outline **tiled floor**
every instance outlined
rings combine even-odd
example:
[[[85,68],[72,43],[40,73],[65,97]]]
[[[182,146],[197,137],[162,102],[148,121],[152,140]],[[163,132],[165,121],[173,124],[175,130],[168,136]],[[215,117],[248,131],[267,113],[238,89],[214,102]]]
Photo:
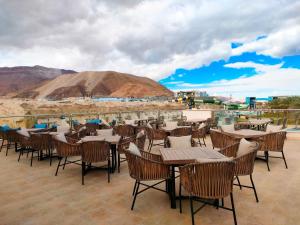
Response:
[[[149,190],[138,196],[134,211],[130,210],[132,196],[133,180],[129,177],[126,163],[122,164],[121,173],[114,173],[111,178],[111,183],[107,183],[106,173],[102,171],[95,171],[86,175],[84,187],[81,183],[81,168],[75,165],[69,165],[55,177],[56,161],[50,168],[48,161],[34,161],[33,167],[29,167],[29,160],[24,156],[18,164],[17,159],[17,154],[11,150],[6,158],[2,150],[0,157],[0,225],[61,225],[75,224],[94,225],[127,225],[186,224],[191,224],[188,202],[184,202],[183,215],[177,210],[171,209],[168,196],[164,193],[153,190]],[[234,196],[236,205],[238,224],[243,225],[295,225],[300,224],[300,140],[287,140],[285,150],[290,169],[285,169],[282,159],[271,159],[271,172],[267,171],[266,165],[258,160],[255,165],[254,179],[256,184],[260,202],[256,203],[252,190],[248,189],[240,190],[234,186]],[[231,225],[233,221],[231,212],[207,206],[196,215],[196,225],[210,224]],[[242,183],[249,183],[248,179],[241,178]],[[230,201],[226,200],[225,204]]]

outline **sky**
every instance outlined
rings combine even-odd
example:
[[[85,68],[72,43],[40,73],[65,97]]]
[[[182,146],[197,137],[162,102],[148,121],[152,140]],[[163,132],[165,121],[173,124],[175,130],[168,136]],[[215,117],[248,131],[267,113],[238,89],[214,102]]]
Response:
[[[111,70],[149,77],[158,81],[172,90],[199,90],[206,91],[211,95],[232,96],[239,99],[248,96],[265,97],[275,95],[300,95],[300,0],[274,0],[270,1],[252,0],[159,0],[144,1],[132,0],[28,0],[0,0],[0,66],[30,66],[37,65],[81,71],[96,70]]]

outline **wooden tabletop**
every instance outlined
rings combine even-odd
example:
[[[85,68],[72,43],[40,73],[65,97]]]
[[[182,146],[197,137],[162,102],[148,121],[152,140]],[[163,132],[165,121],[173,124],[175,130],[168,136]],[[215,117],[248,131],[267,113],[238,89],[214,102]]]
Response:
[[[237,130],[229,132],[223,132],[226,133],[232,136],[239,138],[255,138],[263,136],[267,134],[266,132],[254,130],[248,129],[239,129],[241,130]]]
[[[249,119],[251,120],[240,122],[238,122],[238,124],[253,125],[264,125],[269,123],[272,121],[269,119]]]
[[[110,143],[111,144],[117,144],[120,140],[121,136],[117,135],[103,135],[99,136],[87,136],[83,137],[79,143],[91,141],[106,141]]]
[[[217,151],[212,149],[208,149],[206,148],[204,149],[200,147],[192,147],[188,149],[170,148],[164,148],[160,149],[161,155],[164,163],[170,165],[183,165],[191,163],[194,163],[196,159],[219,159],[226,158],[226,157]]]

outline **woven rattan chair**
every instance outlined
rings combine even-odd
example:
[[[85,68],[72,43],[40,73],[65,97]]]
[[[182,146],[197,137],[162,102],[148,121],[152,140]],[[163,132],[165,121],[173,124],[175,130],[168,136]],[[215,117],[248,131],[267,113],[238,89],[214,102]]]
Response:
[[[196,143],[200,145],[201,147],[203,143],[204,146],[206,146],[205,140],[207,131],[207,126],[203,126],[205,127],[197,128],[194,130],[192,130],[192,137],[195,141],[196,138]],[[201,141],[202,138],[202,143]]]
[[[146,133],[149,140],[148,151],[151,152],[152,147],[155,146],[166,146],[166,142],[167,140],[168,134],[165,130],[155,129],[149,127],[145,127]]]
[[[95,135],[97,134],[96,130],[99,129],[99,124],[91,123],[87,123],[85,124],[86,128],[86,134],[89,135]]]
[[[177,128],[173,130],[170,132],[170,136],[180,137],[181,136],[188,136],[192,134],[192,128],[190,127],[179,127],[181,128]]]
[[[229,135],[226,134],[218,130],[215,130],[211,129],[210,132],[211,139],[213,147],[213,148],[217,148],[221,149],[234,144],[240,141],[240,139],[238,139]]]
[[[141,157],[134,154],[127,150],[125,150],[125,153],[128,164],[129,169],[129,173],[132,178],[135,179],[135,183],[133,191],[133,199],[132,203],[131,210],[133,210],[135,203],[137,195],[138,195],[150,188],[164,192],[167,191],[157,188],[156,186],[169,179],[170,179],[170,167],[162,163],[161,157],[158,155],[152,154],[148,152],[141,151]],[[160,181],[156,183],[149,185],[144,182],[149,181]],[[140,185],[145,186],[144,190],[140,190]]]
[[[15,129],[11,129],[3,133],[5,134],[3,139],[7,141],[6,146],[6,157],[8,154],[8,150],[12,147],[10,146],[14,146],[15,151],[17,151],[18,147],[18,137],[17,130]],[[2,146],[1,147],[2,149]]]
[[[7,139],[7,132],[0,129],[0,135],[1,143],[0,152],[1,152],[3,147],[7,147],[8,142]]]
[[[82,185],[84,185],[84,177],[86,173],[86,168],[92,168],[92,164],[92,163],[103,162],[107,161],[107,168],[106,166],[108,178],[108,182],[110,182],[111,165],[110,156],[110,145],[108,142],[104,141],[87,141],[89,142],[84,142],[81,144],[82,150],[82,178]],[[93,168],[97,168],[95,167],[94,167]]]
[[[258,150],[263,151],[264,151],[265,158],[267,165],[268,171],[270,171],[269,162],[269,158],[280,158],[284,160],[285,166],[287,170],[288,168],[288,167],[284,153],[283,148],[284,148],[284,144],[286,137],[286,132],[284,131],[279,131],[281,132],[276,132],[267,134],[263,136],[260,138],[261,144],[261,148]],[[282,157],[272,156],[269,155],[270,152],[277,152],[282,154]]]
[[[60,140],[56,137],[53,138],[53,143],[57,153],[59,161],[57,167],[56,171],[55,176],[57,176],[59,168],[62,166],[63,166],[63,170],[67,164],[69,164],[73,163],[78,165],[82,165],[79,163],[78,162],[82,160],[69,160],[67,159],[76,156],[81,156],[81,148],[80,144],[73,142],[75,143],[64,142]],[[61,163],[62,159],[66,159],[64,161],[64,163]]]
[[[180,197],[180,212],[182,212],[181,198],[181,185],[189,194],[190,206],[191,210],[192,224],[195,224],[194,218],[194,214],[196,213],[207,204],[222,208],[233,212],[234,224],[237,225],[233,196],[232,190],[233,186],[234,170],[235,163],[232,161],[227,161],[223,162],[218,162],[196,163],[187,165],[179,168],[180,170],[180,189],[179,193]],[[231,202],[231,208],[225,207],[223,205],[219,205],[219,200],[230,195]],[[203,203],[198,209],[194,210],[193,201],[199,201]]]
[[[125,125],[119,125],[114,127],[113,129],[114,133],[122,137],[131,137],[135,135],[135,127],[131,125],[127,124],[123,124]]]
[[[117,146],[117,154],[118,158],[117,156],[118,163],[117,161],[118,165],[118,172],[120,172],[120,169],[121,163],[126,161],[126,158],[122,158],[120,155],[126,153],[124,152],[129,146],[129,145],[131,142],[134,143],[136,142],[136,137],[134,136],[130,136],[132,137],[121,137],[121,138]]]
[[[259,145],[257,142],[257,148],[252,151],[246,154],[236,157],[238,149],[239,143],[233,145],[226,148],[219,150],[221,151],[219,152],[228,157],[234,157],[235,165],[235,170],[234,174],[236,179],[237,179],[238,184],[234,184],[234,185],[238,185],[242,190],[242,187],[249,188],[253,189],[256,200],[256,202],[259,202],[255,185],[252,176],[254,168],[254,164],[258,149],[259,149]],[[243,185],[240,183],[239,176],[250,176],[251,186]]]
[[[31,134],[30,137],[25,136],[21,134],[17,133],[17,138],[19,142],[20,146],[19,152],[18,163],[20,160],[22,154],[27,153],[27,157],[31,152],[30,165],[31,167],[33,163],[34,154],[36,153],[38,158],[39,156],[39,152],[38,148],[39,144],[39,139],[35,136],[38,134]]]

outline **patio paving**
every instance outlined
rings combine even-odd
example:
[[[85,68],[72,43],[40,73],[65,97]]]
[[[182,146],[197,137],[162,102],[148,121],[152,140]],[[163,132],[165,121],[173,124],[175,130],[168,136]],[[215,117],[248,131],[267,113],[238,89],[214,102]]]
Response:
[[[33,167],[29,167],[29,160],[24,156],[17,163],[17,154],[11,150],[6,158],[4,150],[0,154],[0,225],[67,225],[72,224],[83,225],[144,225],[191,224],[189,202],[183,201],[183,213],[179,214],[179,209],[171,209],[168,196],[164,193],[153,190],[149,190],[138,196],[134,211],[130,210],[132,198],[131,194],[134,182],[129,176],[126,163],[122,163],[121,172],[112,174],[110,183],[107,183],[106,171],[94,171],[86,175],[84,187],[81,183],[81,167],[74,165],[67,165],[64,171],[60,170],[58,176],[54,176],[57,161],[50,167],[48,161],[33,161]],[[235,185],[234,194],[238,224],[245,225],[295,225],[300,224],[300,163],[300,140],[286,140],[285,151],[289,169],[285,169],[283,160],[275,159],[270,159],[271,172],[267,171],[266,163],[256,160],[253,178],[256,185],[260,202],[256,203],[254,195],[251,189],[240,190]],[[230,225],[234,223],[231,212],[207,206],[195,215],[195,220],[197,225],[208,225],[213,224]],[[249,178],[241,178],[242,183],[249,184]],[[224,205],[229,203],[227,198]]]

